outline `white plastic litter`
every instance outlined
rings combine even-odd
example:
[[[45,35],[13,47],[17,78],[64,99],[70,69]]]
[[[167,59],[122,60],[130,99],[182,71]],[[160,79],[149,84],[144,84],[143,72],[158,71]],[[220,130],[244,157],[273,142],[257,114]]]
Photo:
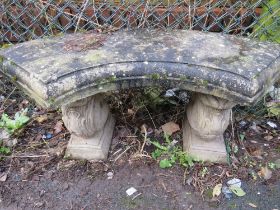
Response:
[[[128,196],[130,196],[137,192],[137,191],[134,187],[130,187],[130,188],[126,190],[127,197]]]
[[[268,121],[267,123],[270,127],[275,128],[277,128],[277,125],[275,123]]]
[[[107,179],[112,179],[114,174],[112,173],[114,172],[108,172],[107,175]]]
[[[232,178],[234,179],[229,180],[227,183],[228,186],[232,186],[241,187],[241,180],[236,178]]]

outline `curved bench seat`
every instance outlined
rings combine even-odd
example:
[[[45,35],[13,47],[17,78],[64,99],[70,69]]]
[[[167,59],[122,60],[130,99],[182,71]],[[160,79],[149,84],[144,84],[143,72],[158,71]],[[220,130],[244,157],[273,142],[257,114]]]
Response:
[[[245,104],[255,102],[279,77],[280,54],[279,45],[268,43],[262,43],[248,39],[233,36],[193,31],[156,31],[140,30],[138,31],[121,31],[110,34],[97,34],[93,33],[75,34],[36,40],[17,45],[0,52],[2,63],[2,72],[8,76],[17,79],[17,83],[23,87],[33,99],[45,107],[70,103],[97,93],[123,88],[147,86],[156,84],[163,85],[175,85],[180,88],[212,95]]]
[[[66,153],[74,158],[89,159],[105,159],[108,153],[114,126],[114,119],[110,113],[108,105],[104,101],[101,93],[111,90],[159,85],[167,87],[175,87],[195,92],[194,96],[186,109],[186,115],[183,125],[183,145],[186,152],[200,159],[205,160],[225,162],[227,155],[224,143],[223,134],[229,123],[231,108],[237,104],[248,104],[253,103],[261,97],[280,76],[280,45],[262,42],[234,36],[194,31],[178,31],[139,30],[135,31],[120,31],[108,34],[100,34],[89,32],[81,34],[70,34],[62,36],[36,40],[16,45],[0,52],[0,73],[10,77],[43,107],[62,106],[63,121],[72,135]]]

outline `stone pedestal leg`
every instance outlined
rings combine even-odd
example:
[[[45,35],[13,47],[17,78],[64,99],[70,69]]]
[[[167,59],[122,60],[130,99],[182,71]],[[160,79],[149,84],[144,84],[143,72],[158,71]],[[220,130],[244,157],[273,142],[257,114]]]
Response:
[[[67,129],[70,131],[71,135],[70,141],[67,147],[66,154],[72,158],[77,159],[97,160],[106,159],[107,157],[113,133],[115,121],[111,114],[108,106],[103,100],[102,95],[96,95],[78,101],[68,105],[62,107],[63,120]]]
[[[193,101],[187,106],[187,115],[185,120],[183,124],[183,143],[184,151],[200,160],[218,162],[226,162],[226,155],[227,155],[224,141],[223,134],[229,124],[231,108],[235,105],[234,103],[214,96],[202,94],[196,94]]]

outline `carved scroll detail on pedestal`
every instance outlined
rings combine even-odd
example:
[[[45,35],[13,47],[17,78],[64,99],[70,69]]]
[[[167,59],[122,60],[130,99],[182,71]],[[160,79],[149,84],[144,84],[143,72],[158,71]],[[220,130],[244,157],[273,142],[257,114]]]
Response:
[[[80,100],[69,105],[62,106],[63,121],[64,121],[66,127],[70,132],[70,133],[80,137],[87,138],[91,137],[99,131],[103,129],[108,117],[109,113],[109,108],[107,104],[103,102],[102,96],[98,95]]]
[[[68,105],[64,105],[62,108],[63,120],[67,129],[70,131],[71,135],[70,141],[66,150],[66,154],[74,158],[91,160],[106,159],[109,149],[111,142],[114,126],[115,121],[110,112],[109,107],[103,100],[103,97],[100,95],[96,95],[78,101]]]
[[[234,103],[214,96],[202,94],[196,94],[194,100],[187,107],[187,118],[184,123],[184,150],[203,160],[220,161],[225,161],[226,155],[225,147],[223,139],[223,134],[229,124],[231,108],[236,104]]]

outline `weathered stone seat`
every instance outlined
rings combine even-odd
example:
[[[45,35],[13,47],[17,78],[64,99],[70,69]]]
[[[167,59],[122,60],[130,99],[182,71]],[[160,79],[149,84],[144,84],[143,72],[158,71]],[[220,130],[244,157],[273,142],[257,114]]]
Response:
[[[114,120],[102,98],[102,93],[111,90],[158,85],[162,85],[190,90],[196,93],[192,101],[187,107],[187,116],[184,123],[184,150],[204,160],[219,161],[226,161],[226,153],[223,138],[223,133],[229,124],[230,110],[235,104],[248,104],[253,103],[262,96],[266,91],[280,76],[280,46],[276,44],[259,42],[245,38],[239,38],[234,36],[192,31],[160,31],[140,30],[136,31],[121,31],[110,34],[97,34],[89,32],[82,34],[74,34],[31,41],[0,51],[1,73],[11,78],[16,78],[16,83],[39,104],[45,107],[56,106],[62,106],[63,119],[72,136],[66,152],[74,158],[97,159],[105,159],[110,145],[114,124]]]

